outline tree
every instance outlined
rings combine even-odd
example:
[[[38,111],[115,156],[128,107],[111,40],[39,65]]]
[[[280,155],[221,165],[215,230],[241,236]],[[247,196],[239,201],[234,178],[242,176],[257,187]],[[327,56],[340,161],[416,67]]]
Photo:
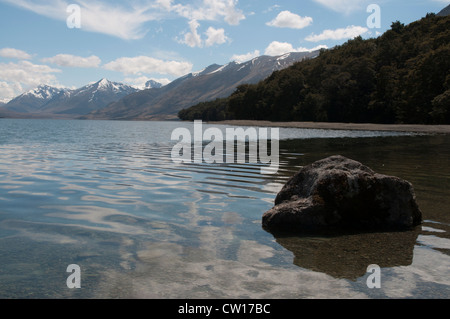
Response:
[[[404,31],[405,26],[404,24],[398,21],[391,23],[391,30],[397,33],[402,33],[403,29]]]
[[[239,86],[231,96],[222,100],[198,105],[180,113],[180,117],[202,116],[206,119],[246,119],[280,121],[324,121],[390,123],[431,123],[450,124],[449,106],[450,86],[450,16],[442,17],[427,14],[427,17],[406,26],[398,21],[392,23],[391,28],[378,38],[365,40],[358,37],[332,49],[322,51],[316,58],[299,62],[288,68],[274,73],[266,79],[256,84]]]

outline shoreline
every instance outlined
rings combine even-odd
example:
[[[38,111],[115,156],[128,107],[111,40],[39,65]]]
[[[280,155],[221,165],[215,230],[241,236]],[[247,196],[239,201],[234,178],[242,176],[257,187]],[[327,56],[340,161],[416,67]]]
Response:
[[[450,134],[450,125],[432,125],[410,124],[375,124],[367,123],[363,124],[349,123],[339,123],[317,122],[275,122],[267,121],[245,120],[228,120],[224,121],[216,121],[206,122],[209,124],[222,125],[245,126],[273,127],[286,128],[314,129],[333,130],[352,130],[375,131],[407,132],[412,133],[445,134]]]

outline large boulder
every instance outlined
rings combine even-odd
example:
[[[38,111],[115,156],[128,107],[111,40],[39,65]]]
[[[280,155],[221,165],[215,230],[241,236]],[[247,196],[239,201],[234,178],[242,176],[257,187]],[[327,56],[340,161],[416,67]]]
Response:
[[[356,161],[338,155],[321,160],[303,168],[287,182],[275,199],[275,206],[263,215],[263,227],[269,231],[298,230],[308,231],[331,230],[402,230],[412,228],[422,223],[422,214],[416,202],[413,187],[409,182],[396,177],[378,174],[368,167]]]

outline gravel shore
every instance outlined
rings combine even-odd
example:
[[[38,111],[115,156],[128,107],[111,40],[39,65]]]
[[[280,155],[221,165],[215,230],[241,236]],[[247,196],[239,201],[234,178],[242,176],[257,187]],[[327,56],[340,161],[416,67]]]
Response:
[[[354,130],[377,131],[385,131],[408,132],[420,133],[439,134],[450,134],[450,125],[429,125],[407,124],[363,124],[345,123],[301,122],[276,122],[264,121],[242,120],[228,120],[230,121],[208,122],[208,124],[242,126],[276,127],[294,128],[317,129],[342,130]]]

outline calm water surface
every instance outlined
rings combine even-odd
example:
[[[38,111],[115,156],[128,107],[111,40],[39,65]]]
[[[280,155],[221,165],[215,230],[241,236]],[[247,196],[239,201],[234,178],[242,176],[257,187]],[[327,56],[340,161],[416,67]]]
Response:
[[[232,164],[214,165],[174,164],[169,157],[175,142],[170,140],[172,131],[179,126],[193,129],[191,123],[153,122],[15,120],[1,119],[0,124],[0,298],[450,298],[450,136],[364,132],[281,129],[280,171],[275,175],[262,175],[258,164]],[[362,162],[380,173],[399,176],[412,182],[425,220],[423,225],[412,231],[396,233],[349,234],[336,237],[276,237],[261,228],[261,215],[273,206],[274,197],[287,180],[303,166],[337,153]],[[382,280],[380,289],[369,289],[366,284],[369,274],[365,272],[371,263],[381,266]],[[67,269],[71,263],[81,266],[81,289],[67,289]]]

